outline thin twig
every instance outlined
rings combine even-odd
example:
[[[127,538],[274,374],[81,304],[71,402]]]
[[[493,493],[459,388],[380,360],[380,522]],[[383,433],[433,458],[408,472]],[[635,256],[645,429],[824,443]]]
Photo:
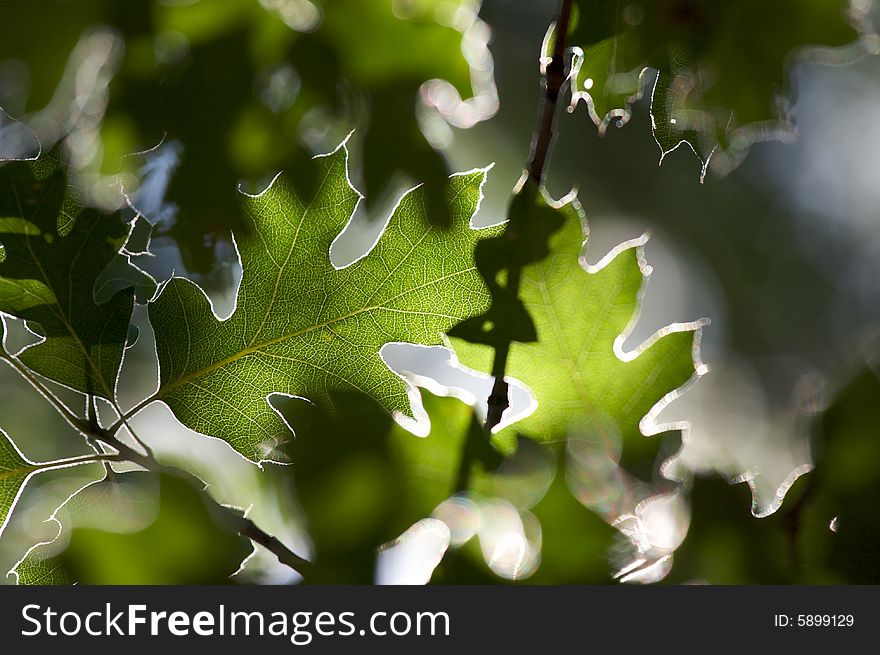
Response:
[[[44,384],[26,367],[15,357],[7,353],[0,346],[0,358],[12,367],[17,372],[42,396],[49,402],[58,413],[69,425],[82,434],[88,434],[89,424],[75,414]]]
[[[199,490],[209,503],[214,515],[229,529],[261,545],[274,554],[280,562],[292,568],[305,578],[313,566],[310,561],[296,554],[274,536],[265,532],[250,519],[234,508],[220,504],[206,492],[204,483],[194,475],[182,469],[161,464],[152,457],[139,453],[106,430],[101,430],[96,438],[116,450],[124,460],[137,464],[150,471],[174,476],[186,480]]]
[[[116,434],[124,425],[127,427],[127,422],[147,406],[156,400],[155,396],[150,396],[143,400],[127,411],[125,412],[119,411],[120,418],[113,424],[107,430],[113,434]]]
[[[113,406],[119,417],[109,428],[108,432],[115,436],[123,426],[128,432],[137,444],[141,447],[148,457],[155,459],[152,449],[136,434],[129,421],[135,415],[142,409],[152,402],[155,399],[151,396],[142,401],[126,412],[123,412],[118,402],[114,401]],[[94,415],[97,416],[97,410]]]
[[[542,81],[543,93],[538,124],[533,135],[531,151],[526,170],[530,179],[538,186],[542,183],[546,170],[548,158],[555,138],[555,125],[559,96],[566,80],[565,65],[566,40],[572,9],[572,0],[562,0],[554,29],[555,35],[552,59],[544,71]],[[494,379],[493,387],[489,397],[485,430],[490,431],[501,422],[502,415],[509,406],[509,386],[505,378],[505,374],[510,350],[510,342],[504,342],[496,347],[493,361],[492,372]],[[508,271],[507,287],[512,295],[518,295],[521,272],[520,266],[511,265]]]
[[[117,438],[112,430],[125,425],[132,436],[139,444],[143,443],[128,424],[125,414],[110,430],[100,427],[92,404],[92,399],[88,399],[87,410],[88,418],[84,420],[77,416],[19,361],[0,348],[0,358],[11,366],[39,392],[65,420],[68,424],[92,443],[99,442],[113,448],[118,453],[88,455],[61,460],[40,465],[42,470],[95,462],[126,461],[137,464],[150,471],[167,474],[190,481],[209,502],[215,516],[229,529],[263,546],[275,555],[280,562],[289,566],[305,578],[312,565],[309,561],[297,555],[275,537],[265,532],[249,519],[233,508],[222,505],[206,493],[203,482],[193,475],[181,469],[160,464],[151,454],[141,454]]]
[[[45,462],[37,464],[35,468],[41,471],[71,467],[77,465],[93,463],[104,463],[112,461],[122,461],[118,454],[96,454],[94,455],[86,455]]]
[[[90,427],[90,432],[100,426],[98,415],[97,399],[95,395],[89,394],[86,400],[86,409],[85,418]],[[90,433],[86,438],[88,444],[92,448],[99,454],[105,454],[106,450],[105,446],[97,441]],[[115,473],[109,460],[104,460],[104,464],[105,478],[112,480],[115,479]]]
[[[131,425],[127,417],[120,412],[121,418],[113,425],[115,426],[119,426],[120,422],[126,429],[126,430],[132,438],[144,451],[149,458],[156,459],[152,450],[145,441],[138,436]],[[110,432],[115,435],[120,428],[116,427],[116,431],[112,431]]]
[[[555,136],[555,122],[559,95],[566,80],[565,63],[566,40],[572,9],[572,0],[562,0],[554,31],[555,35],[552,59],[546,68],[542,82],[544,90],[539,124],[533,136],[531,153],[527,168],[529,176],[537,183],[542,183],[545,172],[547,159]]]

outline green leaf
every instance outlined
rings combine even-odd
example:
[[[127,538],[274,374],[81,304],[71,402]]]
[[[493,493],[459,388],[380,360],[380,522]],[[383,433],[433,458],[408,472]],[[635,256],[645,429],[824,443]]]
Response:
[[[143,472],[132,472],[117,475],[89,485],[70,498],[53,516],[59,527],[58,535],[53,541],[35,546],[11,571],[22,585],[93,584],[214,584],[226,582],[252,550],[250,542],[215,523],[201,495],[187,482],[174,477]]]
[[[594,267],[584,259],[585,230],[581,205],[572,195],[558,203],[536,196],[532,219],[545,218],[549,209],[558,214],[557,225],[562,224],[549,238],[550,256],[523,266],[519,297],[533,320],[537,339],[529,343],[512,342],[505,374],[526,383],[538,403],[530,414],[496,436],[498,442],[509,446],[515,432],[549,444],[599,434],[616,446],[612,450],[645,453],[657,447],[638,435],[655,434],[669,428],[657,425],[653,418],[666,402],[702,368],[695,355],[699,323],[670,325],[633,352],[623,352],[623,343],[636,318],[646,272],[641,239],[620,245]],[[494,354],[492,346],[454,339],[453,345],[463,365],[479,370],[490,370]],[[512,317],[496,316],[494,320],[507,320]]]
[[[289,436],[286,424],[266,399],[272,394],[303,396],[316,403],[328,404],[331,390],[358,390],[374,397],[388,412],[413,418],[412,386],[387,367],[379,352],[387,342],[408,342],[427,345],[441,344],[449,326],[487,308],[488,296],[473,263],[473,249],[480,238],[496,233],[492,230],[473,231],[468,222],[477,209],[486,172],[482,170],[451,176],[446,187],[448,207],[455,220],[448,231],[427,222],[421,186],[406,194],[395,209],[383,235],[367,256],[341,270],[334,268],[328,256],[330,245],[348,222],[359,199],[346,174],[347,152],[344,144],[331,154],[314,159],[319,185],[311,198],[298,197],[283,173],[262,194],[242,198],[250,231],[237,242],[244,272],[235,310],[227,320],[218,320],[201,288],[183,279],[172,279],[150,307],[160,364],[160,386],[154,398],[164,401],[181,421],[193,430],[224,439],[253,461],[284,457],[277,449]]]
[[[653,131],[664,156],[683,142],[689,144],[703,164],[703,173],[713,153],[722,172],[736,165],[753,142],[775,138],[785,138],[793,134],[787,108],[791,89],[788,73],[791,63],[808,52],[811,61],[834,60],[855,56],[870,46],[868,40],[857,44],[856,20],[848,21],[848,3],[843,0],[710,0],[660,0],[640,4],[613,0],[579,0],[570,35],[570,44],[576,48],[571,79],[572,106],[584,99],[591,116],[602,133],[612,121],[621,126],[629,119],[631,103],[643,95],[646,67],[659,70],[652,100]],[[827,47],[851,46],[830,57]]]
[[[25,349],[17,357],[35,372],[80,392],[96,395],[113,401],[115,384],[122,358],[134,303],[134,289],[154,286],[150,278],[130,265],[121,251],[128,237],[129,227],[116,215],[81,206],[76,190],[69,185],[66,170],[48,158],[33,163],[11,162],[0,169],[0,311],[25,320],[43,336],[42,341]],[[107,267],[128,276],[127,282],[112,285],[113,296],[104,291],[96,301],[96,282]]]
[[[15,569],[9,572],[10,576],[15,575],[18,584],[32,586],[64,586],[76,584],[77,580],[73,578],[62,560],[49,557],[43,559],[39,557],[30,558],[30,556],[17,565]]]
[[[20,452],[4,431],[0,430],[0,536],[2,536],[8,520],[29,478],[40,470],[40,465],[30,461]]]

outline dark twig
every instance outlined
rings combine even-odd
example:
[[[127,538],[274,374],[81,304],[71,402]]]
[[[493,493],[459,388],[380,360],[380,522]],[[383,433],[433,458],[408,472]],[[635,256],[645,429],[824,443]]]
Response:
[[[559,95],[566,80],[565,63],[566,40],[572,8],[572,0],[562,0],[554,31],[555,35],[552,59],[545,69],[542,84],[544,90],[539,123],[533,136],[531,153],[527,168],[529,176],[539,185],[543,180],[548,156],[555,137],[555,122]]]
[[[312,565],[309,561],[297,555],[275,537],[265,532],[238,510],[219,504],[205,492],[204,483],[195,476],[181,469],[161,464],[149,454],[140,453],[118,439],[114,433],[125,426],[139,444],[143,443],[135,434],[124,418],[117,422],[110,431],[102,428],[97,419],[97,409],[92,396],[87,399],[86,419],[78,417],[68,408],[35,376],[15,358],[9,355],[0,346],[0,360],[5,361],[36,389],[76,431],[83,435],[89,443],[97,446],[99,442],[116,450],[118,455],[102,453],[49,463],[44,468],[53,468],[79,463],[121,461],[126,461],[137,464],[150,471],[172,475],[189,481],[200,491],[218,520],[231,530],[263,546],[275,555],[280,562],[291,567],[305,578]]]
[[[542,81],[543,92],[539,120],[532,138],[531,152],[526,169],[529,178],[538,186],[542,183],[545,174],[549,154],[555,138],[555,123],[559,97],[566,79],[565,62],[566,40],[572,7],[572,0],[562,0],[554,30],[555,34],[552,59],[545,69]],[[488,401],[488,408],[486,420],[486,430],[490,431],[501,422],[502,414],[509,406],[509,386],[505,379],[505,375],[510,348],[510,342],[505,342],[496,346],[492,370],[494,382]],[[518,295],[521,270],[519,266],[511,266],[508,272],[507,287],[514,295]]]
[[[124,460],[137,464],[150,471],[171,475],[188,481],[201,492],[203,496],[210,504],[210,508],[217,519],[229,529],[261,545],[274,554],[280,562],[292,568],[305,578],[312,566],[311,562],[297,555],[274,536],[265,532],[237,509],[218,503],[205,492],[204,483],[192,474],[182,469],[161,464],[151,457],[139,453],[106,430],[99,430],[99,434],[95,435],[98,440],[117,450]]]

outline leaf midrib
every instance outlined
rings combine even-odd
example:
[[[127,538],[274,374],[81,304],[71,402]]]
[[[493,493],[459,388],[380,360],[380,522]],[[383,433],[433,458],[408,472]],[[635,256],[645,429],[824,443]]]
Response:
[[[10,469],[0,469],[0,481],[21,476],[25,476],[39,469],[37,466],[27,465],[26,465]]]
[[[161,398],[177,388],[246,357],[255,354],[275,345],[336,324],[369,312],[387,309],[386,305],[403,296],[454,277],[476,271],[476,268],[472,266],[447,275],[441,276],[401,292],[387,299],[381,303],[356,310],[341,316],[267,340],[258,344],[254,344],[237,352],[210,365],[182,376],[160,387],[154,397]]]

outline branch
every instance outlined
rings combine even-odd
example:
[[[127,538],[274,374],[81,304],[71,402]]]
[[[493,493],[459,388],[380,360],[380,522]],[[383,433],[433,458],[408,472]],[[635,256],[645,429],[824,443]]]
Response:
[[[103,462],[122,461],[122,458],[116,454],[97,454],[95,455],[86,455],[45,462],[38,464],[35,468],[42,471],[55,469],[66,468],[77,465]]]
[[[58,413],[69,425],[82,434],[87,434],[89,426],[88,422],[84,421],[70,410],[57,396],[26,367],[15,357],[9,354],[0,346],[0,358],[12,367],[17,372],[42,396],[49,402]]]
[[[206,492],[204,482],[191,473],[176,467],[164,465],[149,456],[139,453],[118,439],[107,430],[99,429],[94,438],[117,450],[122,459],[137,464],[150,471],[171,475],[186,480],[199,490],[208,502],[214,516],[227,528],[261,545],[274,554],[280,562],[288,566],[305,578],[312,567],[312,563],[296,554],[274,536],[267,533],[260,528],[250,519],[234,508],[220,504]]]
[[[566,80],[565,69],[565,61],[566,41],[572,8],[572,0],[562,0],[554,31],[555,35],[552,59],[545,70],[542,82],[544,92],[539,123],[533,135],[531,153],[527,168],[530,178],[540,185],[544,177],[547,159],[555,136],[555,122],[559,95]]]
[[[275,555],[280,562],[289,566],[304,577],[313,565],[309,561],[297,555],[275,537],[266,533],[248,518],[235,509],[220,504],[205,492],[205,484],[195,476],[181,469],[160,464],[151,454],[141,454],[115,437],[115,433],[123,424],[139,444],[144,445],[127,423],[128,416],[124,415],[109,430],[100,427],[91,404],[87,405],[88,419],[84,420],[77,416],[19,361],[0,347],[0,358],[11,366],[39,392],[68,423],[91,442],[100,442],[116,450],[118,454],[103,454],[89,455],[50,462],[40,468],[49,469],[95,462],[126,461],[137,464],[150,471],[172,475],[190,482],[202,493],[215,517],[229,529],[263,546]],[[134,409],[139,410],[149,402],[145,402]],[[137,412],[130,410],[130,415]]]
[[[129,420],[150,404],[156,400],[156,395],[151,395],[137,404],[126,412],[119,411],[120,417],[108,430],[115,435],[124,424],[127,428],[127,421]]]
[[[572,8],[572,0],[562,0],[554,28],[555,34],[552,59],[543,72],[542,84],[543,92],[538,124],[533,132],[531,151],[526,170],[529,178],[537,187],[542,183],[546,170],[548,157],[555,139],[555,125],[559,95],[566,80],[565,65],[566,40]],[[505,378],[505,374],[511,343],[506,342],[496,347],[492,370],[494,381],[492,390],[488,399],[488,407],[485,430],[490,431],[501,422],[502,415],[509,406],[509,386]],[[518,295],[521,272],[520,267],[512,265],[508,272],[507,288],[514,295]],[[525,192],[533,192],[527,185]]]

